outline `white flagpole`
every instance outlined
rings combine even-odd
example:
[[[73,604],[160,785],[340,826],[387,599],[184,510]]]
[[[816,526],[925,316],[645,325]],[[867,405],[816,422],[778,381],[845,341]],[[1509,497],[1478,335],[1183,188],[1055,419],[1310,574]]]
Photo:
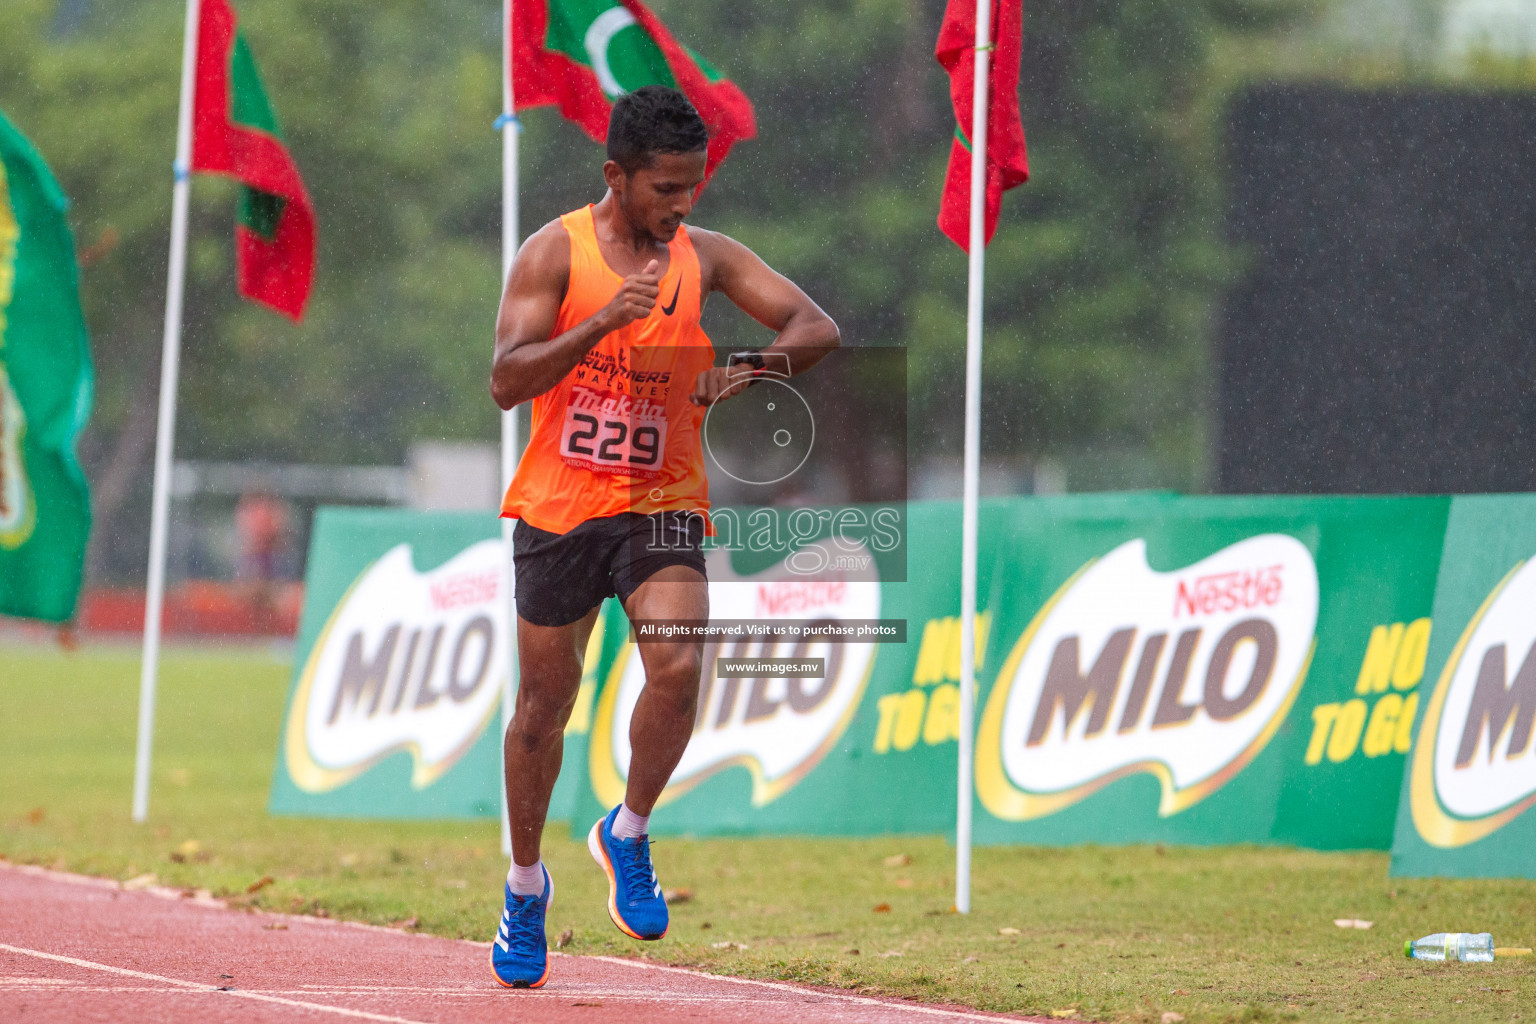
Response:
[[[513,62],[511,42],[515,0],[504,0],[503,46],[504,60],[503,83],[503,112],[497,123],[501,130],[503,155],[503,227],[502,281],[504,287],[515,256],[518,242],[518,147],[520,124],[516,117],[512,82]],[[508,585],[504,599],[508,644],[508,674],[502,697],[501,724],[503,738],[511,721],[518,669],[516,634],[516,606],[512,596],[512,587]],[[516,409],[502,413],[501,473],[503,492],[510,484],[517,465],[518,430]],[[501,772],[501,830],[503,855],[510,856],[512,851],[504,768]],[[501,519],[505,564],[505,578],[510,585],[513,578],[512,555],[513,520]]]
[[[152,759],[154,717],[167,555],[167,541],[187,241],[195,61],[201,0],[188,0],[187,6],[174,178],[172,231],[170,249],[152,507],[152,516],[132,816],[136,823],[147,819]]]
[[[984,228],[989,75],[991,51],[991,0],[977,0],[974,66],[967,329],[962,548],[960,727],[956,843],[956,911],[970,912],[976,638],[975,634],[978,540],[980,419],[985,238]]]

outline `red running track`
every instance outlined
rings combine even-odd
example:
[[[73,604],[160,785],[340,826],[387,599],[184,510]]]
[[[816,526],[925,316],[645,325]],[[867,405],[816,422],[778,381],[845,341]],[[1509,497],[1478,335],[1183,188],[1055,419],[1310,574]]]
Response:
[[[374,1021],[395,1024],[566,1022],[645,1024],[683,1020],[749,1024],[884,1024],[958,1024],[1022,1019],[958,1008],[889,1001],[796,985],[728,978],[619,958],[555,954],[550,981],[543,989],[514,991],[497,986],[488,966],[489,944],[430,937],[315,918],[230,911],[214,900],[184,898],[175,890],[123,891],[115,882],[0,863],[0,1022],[193,1022],[213,1024]]]

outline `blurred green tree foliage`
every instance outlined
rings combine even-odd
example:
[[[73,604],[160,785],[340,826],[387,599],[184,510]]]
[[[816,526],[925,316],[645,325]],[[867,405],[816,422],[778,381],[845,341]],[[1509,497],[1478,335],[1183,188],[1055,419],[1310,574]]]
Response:
[[[496,438],[496,417],[485,384],[499,276],[500,149],[491,124],[499,108],[499,5],[493,0],[241,0],[237,6],[287,136],[317,204],[321,242],[318,285],[308,321],[299,328],[236,298],[233,283],[233,188],[207,178],[195,181],[178,455],[191,458],[397,463],[413,438]],[[1061,462],[1072,486],[1200,486],[1205,478],[1211,315],[1232,261],[1221,243],[1213,46],[1219,35],[1257,31],[1289,9],[1287,0],[1040,0],[1027,6],[1022,98],[1034,180],[1005,200],[1003,225],[989,251],[984,445],[989,459]],[[943,0],[782,0],[757,4],[656,0],[653,6],[678,34],[732,76],[756,103],[761,134],[737,149],[708,190],[694,220],[737,236],[806,287],[841,323],[847,344],[907,345],[913,459],[958,456],[966,260],[933,225],[952,123],[944,78],[931,57]],[[104,520],[138,504],[153,445],[182,19],[177,0],[6,0],[0,7],[0,107],[37,141],[72,197],[101,384],[99,411],[84,448]],[[551,110],[525,116],[521,195],[524,232],[600,194],[600,151]],[[764,331],[715,302],[706,321],[721,348],[763,343]],[[855,415],[869,382],[850,382],[847,415]]]

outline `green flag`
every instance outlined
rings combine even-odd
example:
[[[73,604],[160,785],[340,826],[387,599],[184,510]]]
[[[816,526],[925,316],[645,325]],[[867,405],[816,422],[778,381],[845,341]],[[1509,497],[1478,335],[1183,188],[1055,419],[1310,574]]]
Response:
[[[90,525],[89,491],[75,453],[76,440],[89,414],[93,381],[86,328],[80,304],[74,242],[65,218],[67,199],[38,153],[4,116],[0,114],[0,614],[63,622],[74,616]]]

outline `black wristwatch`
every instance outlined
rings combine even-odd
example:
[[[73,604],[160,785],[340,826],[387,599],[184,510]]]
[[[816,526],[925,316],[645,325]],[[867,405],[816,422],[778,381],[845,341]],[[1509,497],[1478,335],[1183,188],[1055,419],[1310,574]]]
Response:
[[[752,380],[748,383],[747,387],[755,386],[759,379],[761,374],[765,367],[765,360],[759,351],[744,351],[732,354],[729,358],[728,365],[733,368],[738,364],[746,364],[753,368]]]

